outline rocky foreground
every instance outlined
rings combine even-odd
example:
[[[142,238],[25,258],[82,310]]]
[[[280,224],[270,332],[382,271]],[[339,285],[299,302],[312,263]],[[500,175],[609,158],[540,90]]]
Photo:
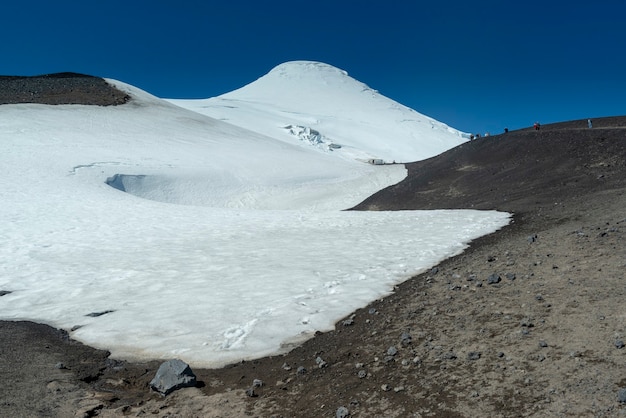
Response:
[[[398,286],[392,294],[339,321],[334,331],[320,334],[284,355],[249,361],[214,370],[194,369],[196,385],[163,396],[148,387],[161,362],[129,363],[109,358],[107,352],[90,348],[69,339],[66,333],[41,325],[24,322],[0,322],[0,416],[25,417],[48,416],[273,417],[457,417],[626,416],[626,312],[624,305],[626,290],[626,116],[594,120],[594,129],[587,129],[586,120],[543,126],[540,131],[526,129],[472,141],[426,161],[408,164],[409,178],[363,201],[356,210],[392,210],[452,208],[495,209],[514,213],[514,223],[495,234],[476,240],[467,251]]]

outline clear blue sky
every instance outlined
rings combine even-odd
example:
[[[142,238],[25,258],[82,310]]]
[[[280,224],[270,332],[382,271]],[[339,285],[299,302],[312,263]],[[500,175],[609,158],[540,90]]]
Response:
[[[293,60],[319,60],[338,67],[387,96],[418,111],[466,132],[501,132],[505,126],[514,129],[540,123],[626,114],[626,0],[600,0],[596,2],[533,0],[521,2],[495,1],[433,0],[429,2],[406,0],[289,0],[205,0],[146,0],[74,1],[24,0],[4,3],[0,17],[0,75],[32,75],[64,71],[78,72],[122,80],[163,98],[204,98],[226,93],[254,81],[280,63]]]

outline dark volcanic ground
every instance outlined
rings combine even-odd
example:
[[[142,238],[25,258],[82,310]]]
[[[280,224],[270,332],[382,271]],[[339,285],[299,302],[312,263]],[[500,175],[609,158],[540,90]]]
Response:
[[[626,116],[594,120],[594,129],[587,129],[585,120],[543,126],[540,131],[526,129],[472,141],[426,161],[408,164],[408,179],[367,199],[355,209],[388,210],[455,208],[496,209],[514,213],[514,222],[503,230],[475,241],[467,251],[398,286],[390,296],[373,302],[337,324],[335,331],[320,334],[284,355],[239,363],[217,370],[194,369],[200,382],[197,387],[177,391],[164,398],[147,389],[159,362],[136,364],[111,360],[108,354],[69,340],[66,334],[38,324],[0,321],[0,416],[30,416],[297,417],[429,417],[626,416],[626,404],[619,402],[619,390],[626,387],[626,310],[623,305],[626,294]],[[245,394],[256,378],[265,382],[251,397]],[[297,373],[298,366],[306,367],[306,373]],[[326,363],[319,368],[317,357]]]
[[[99,105],[103,106],[124,104],[130,99],[128,95],[114,88],[103,79],[98,77],[74,73],[58,73],[36,76],[0,76],[0,104],[35,103],[40,103],[53,105],[70,104]]]
[[[371,197],[356,207],[360,210],[382,210],[460,208],[491,209],[518,213],[539,209],[542,205],[563,204],[565,200],[622,187],[624,180],[623,176],[626,130],[626,117],[613,117],[594,120],[595,129],[588,129],[585,121],[576,121],[544,126],[538,131],[527,129],[479,139],[459,146],[439,156],[424,161],[407,164],[409,174],[407,179]]]

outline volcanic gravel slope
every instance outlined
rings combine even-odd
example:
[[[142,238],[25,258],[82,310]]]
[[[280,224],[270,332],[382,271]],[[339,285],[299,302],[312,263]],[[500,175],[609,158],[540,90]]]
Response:
[[[355,208],[362,210],[386,210],[460,208],[491,209],[513,212],[523,212],[539,209],[542,205],[561,204],[574,198],[622,187],[625,156],[626,118],[614,117],[594,120],[594,129],[588,129],[586,121],[576,121],[544,126],[538,131],[526,129],[480,139],[466,143],[428,160],[407,164],[409,172],[408,177],[400,183],[372,196]]]
[[[514,213],[512,225],[476,241],[463,253],[397,286],[392,294],[374,302],[337,323],[335,331],[320,334],[283,355],[242,362],[217,370],[194,369],[199,382],[196,388],[182,389],[162,398],[147,387],[160,362],[134,363],[111,360],[106,352],[91,349],[46,326],[23,322],[0,322],[0,416],[24,417],[39,416],[282,417],[431,417],[626,416],[626,404],[620,401],[620,390],[626,387],[625,357],[626,325],[624,306],[626,291],[626,117],[594,119],[594,129],[587,129],[586,120],[542,126],[541,130],[523,129],[466,143],[432,159],[407,165],[410,173],[404,181],[380,192],[354,208],[361,210],[393,210],[455,208],[496,209]],[[255,378],[264,383],[252,389]]]
[[[129,100],[129,96],[113,87],[102,78],[74,73],[57,73],[37,76],[0,76],[0,104],[36,103],[53,105],[68,104],[99,105],[103,106],[124,104]]]

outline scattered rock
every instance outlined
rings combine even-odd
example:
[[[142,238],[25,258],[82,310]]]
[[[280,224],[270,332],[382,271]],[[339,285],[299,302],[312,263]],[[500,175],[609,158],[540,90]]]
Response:
[[[296,374],[301,375],[306,373],[307,371],[307,369],[303,366],[299,366],[296,371]]]
[[[472,351],[473,352],[469,352],[467,356],[468,360],[472,360],[473,361],[478,360],[481,358],[481,354],[480,352],[476,352]]]
[[[539,342],[539,346],[543,348],[548,347],[548,345],[546,341],[544,340],[540,340]]]
[[[345,418],[349,417],[350,414],[348,409],[346,407],[342,406],[338,408],[336,412],[336,418]]]
[[[111,359],[113,358],[108,358],[105,360],[105,364],[107,368],[117,371],[121,371],[124,370],[125,364],[125,362],[121,360]]]
[[[360,369],[358,373],[358,377],[362,379],[366,377],[367,376],[367,372],[363,369]]]
[[[626,388],[623,388],[618,391],[618,401],[621,403],[626,403]]]
[[[1,290],[0,291],[0,297],[12,293],[11,291]]]
[[[252,384],[252,388],[259,388],[263,386],[264,384],[264,382],[262,380],[258,379],[254,379]]]
[[[512,281],[516,279],[516,275],[513,273],[506,273],[505,276],[507,279]]]
[[[113,310],[105,310],[107,311],[96,312],[92,312],[84,316],[91,317],[98,317],[109,313],[116,312]]]
[[[386,392],[391,390],[391,388],[389,384],[383,384],[381,387],[382,390]]]
[[[401,345],[404,346],[411,344],[412,340],[412,336],[408,333],[404,332],[401,336]]]
[[[527,241],[530,243],[532,243],[536,242],[538,238],[537,234],[532,235],[527,237]]]
[[[501,280],[501,276],[495,273],[493,274],[492,274],[488,277],[487,282],[489,284],[496,284],[500,282]]]
[[[398,351],[394,346],[390,346],[387,351],[387,355],[391,356],[395,356],[398,352]]]
[[[186,387],[192,387],[196,385],[196,377],[192,371],[188,364],[179,359],[172,359],[161,364],[155,376],[150,383],[151,388],[165,396],[175,390]]]
[[[255,391],[254,388],[250,388],[245,391],[247,392],[245,392],[248,397],[256,397],[258,396]]]
[[[520,321],[520,325],[523,327],[525,327],[529,328],[534,327],[534,324],[530,318],[526,317]]]
[[[619,349],[624,348],[625,344],[624,344],[623,340],[619,339],[620,340],[615,341],[614,346]]]
[[[328,366],[327,362],[325,362],[322,358],[318,356],[315,361],[319,368],[323,368]]]

